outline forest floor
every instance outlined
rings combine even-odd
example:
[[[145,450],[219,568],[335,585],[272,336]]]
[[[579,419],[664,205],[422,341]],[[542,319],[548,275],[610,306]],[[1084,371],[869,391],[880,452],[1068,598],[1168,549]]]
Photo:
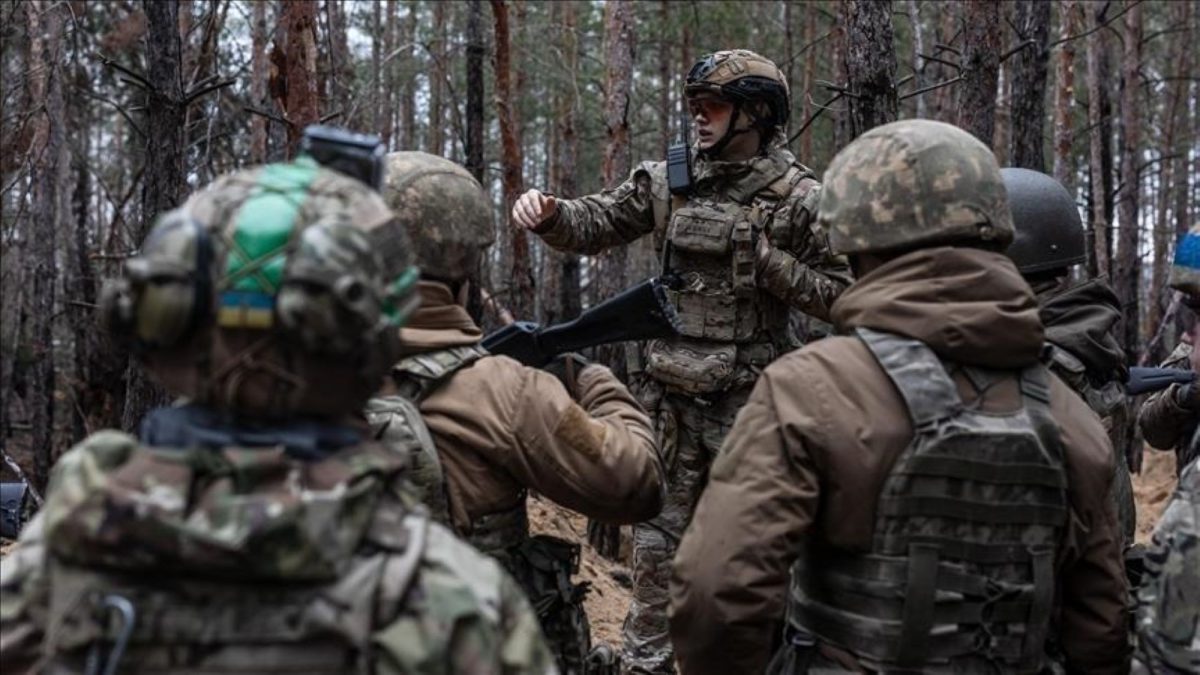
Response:
[[[631,595],[631,577],[629,568],[625,565],[607,560],[586,545],[586,518],[539,497],[532,497],[529,502],[530,521],[535,532],[552,535],[582,544],[582,557],[576,581],[589,581],[591,588],[585,600],[594,643],[606,642],[619,647],[622,622],[629,606]],[[1133,477],[1133,481],[1138,514],[1137,542],[1148,542],[1154,526],[1170,498],[1176,482],[1174,453],[1160,452],[1147,448],[1141,474]],[[623,558],[629,560],[628,543],[629,528],[623,528]],[[0,539],[0,557],[12,549],[13,542]]]

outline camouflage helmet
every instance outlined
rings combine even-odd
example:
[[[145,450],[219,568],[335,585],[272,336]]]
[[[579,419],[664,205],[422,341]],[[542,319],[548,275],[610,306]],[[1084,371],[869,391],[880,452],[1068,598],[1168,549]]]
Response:
[[[1189,232],[1182,237],[1177,245],[1169,282],[1169,286],[1185,294],[1188,306],[1200,307],[1200,224],[1192,225]]]
[[[335,416],[360,410],[398,356],[398,327],[418,303],[409,243],[379,195],[362,183],[304,157],[290,163],[265,165],[223,176],[159,219],[136,257],[127,262],[123,278],[107,287],[101,304],[103,320],[114,333],[133,342],[149,371],[171,392],[211,406],[254,417]]]
[[[689,97],[708,92],[739,105],[759,101],[766,104],[770,112],[770,119],[757,120],[765,139],[773,134],[782,135],[781,129],[786,128],[790,113],[790,93],[786,77],[774,62],[752,51],[739,49],[720,51],[701,57],[686,75],[684,93]]]
[[[408,234],[413,244],[417,263],[425,276],[446,281],[462,280],[475,274],[481,252],[493,242],[494,236],[490,203],[481,186],[465,168],[449,160],[422,151],[391,152],[386,158],[386,177],[382,191],[385,199]]]
[[[1083,225],[1076,205],[1069,192],[1052,177],[1040,172],[1022,168],[1005,168],[1001,169],[1015,230],[1015,239],[1006,252],[1023,275],[1065,268],[1086,261],[1086,241]]]
[[[927,120],[905,120],[876,127],[861,135],[836,155],[825,173],[817,220],[829,234],[831,249],[838,254],[897,251],[942,245],[965,244],[987,245],[1002,250],[1013,239],[1013,227],[1004,186],[994,154],[970,133],[948,124]]]

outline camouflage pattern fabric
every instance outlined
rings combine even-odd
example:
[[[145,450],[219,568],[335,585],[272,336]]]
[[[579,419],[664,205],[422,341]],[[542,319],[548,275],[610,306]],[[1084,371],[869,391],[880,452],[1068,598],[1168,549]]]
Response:
[[[633,529],[633,572],[635,581],[630,609],[623,625],[624,646],[621,658],[626,673],[675,673],[674,656],[668,636],[667,608],[671,566],[679,541],[690,522],[695,506],[707,481],[708,471],[750,390],[744,387],[711,400],[668,394],[656,405],[656,429],[668,474],[668,490],[662,511],[650,521],[636,524]]]
[[[1192,387],[1193,399],[1190,406],[1180,405],[1181,385],[1176,384],[1150,395],[1143,404],[1138,416],[1138,422],[1147,443],[1158,449],[1174,449],[1177,461],[1176,467],[1180,470],[1196,457],[1188,453],[1187,440],[1193,436],[1200,424],[1200,387]],[[1168,368],[1188,369],[1193,346],[1181,342],[1160,366]]]
[[[1146,579],[1139,590],[1136,623],[1138,638],[1135,671],[1154,673],[1200,673],[1200,460],[1195,460],[1183,470],[1175,494],[1157,525],[1146,555]],[[1192,445],[1200,445],[1200,431],[1192,441]]]
[[[6,667],[40,659],[41,668],[83,671],[85,663],[111,663],[123,672],[175,670],[333,672],[359,670],[386,673],[555,673],[530,607],[509,577],[492,561],[454,539],[449,532],[408,511],[396,487],[405,461],[374,444],[348,448],[322,461],[299,462],[274,449],[225,448],[210,450],[151,449],[124,433],[99,432],[64,456],[56,466],[45,508],[26,531],[15,554],[4,559],[0,579],[0,642]]]
[[[414,247],[416,262],[426,276],[447,281],[463,279],[476,273],[480,252],[489,247],[494,238],[490,205],[481,186],[467,170],[452,161],[423,152],[392,152],[386,157],[387,173],[385,185],[381,191],[402,227],[407,230]]]
[[[1005,189],[996,160],[990,149],[968,132],[948,124],[926,120],[905,120],[876,127],[861,135],[834,158],[826,173],[818,214],[821,226],[829,231],[831,249],[838,254],[920,248],[964,242],[986,242],[1001,250],[1013,240],[1014,231]]]

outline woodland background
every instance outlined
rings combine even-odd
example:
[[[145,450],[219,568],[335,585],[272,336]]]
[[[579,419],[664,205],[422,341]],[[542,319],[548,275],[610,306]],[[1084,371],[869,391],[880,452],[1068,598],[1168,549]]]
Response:
[[[791,149],[819,174],[836,151],[864,129],[898,118],[925,117],[960,124],[990,144],[1002,163],[1050,172],[1075,194],[1093,243],[1085,273],[1110,280],[1126,308],[1123,338],[1131,362],[1156,362],[1177,339],[1171,297],[1163,291],[1174,241],[1200,214],[1200,5],[1187,1],[1109,0],[725,2],[332,0],[23,0],[0,4],[0,437],[5,462],[43,486],[53,460],[83,434],[108,426],[132,429],[147,407],[163,400],[123,351],[98,331],[94,311],[100,287],[136,249],[156,216],[225,171],[294,154],[300,128],[318,120],[380,134],[391,149],[422,149],[461,161],[485,184],[495,200],[497,242],[484,266],[492,326],[503,316],[557,322],[655,269],[648,243],[592,258],[560,255],[508,227],[508,206],[527,187],[575,197],[617,184],[642,159],[661,159],[679,130],[682,78],[697,56],[722,48],[748,47],[779,62],[792,88]]]

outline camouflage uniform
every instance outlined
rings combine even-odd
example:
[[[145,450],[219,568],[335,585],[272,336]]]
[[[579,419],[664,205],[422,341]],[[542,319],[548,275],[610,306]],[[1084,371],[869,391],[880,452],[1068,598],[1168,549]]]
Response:
[[[639,672],[673,672],[666,613],[670,561],[707,479],[708,469],[762,367],[799,344],[788,328],[789,311],[796,310],[827,320],[831,304],[851,280],[846,264],[830,255],[825,237],[813,225],[820,188],[812,173],[784,148],[778,130],[761,155],[741,162],[720,161],[696,151],[692,189],[686,197],[670,195],[665,162],[642,162],[623,184],[599,194],[558,202],[557,214],[535,230],[554,249],[591,255],[652,233],[656,250],[664,260],[663,275],[677,275],[679,284],[670,293],[684,325],[681,338],[649,342],[630,367],[641,400],[654,417],[668,474],[668,495],[661,515],[634,528],[634,598],[624,625],[623,665]],[[774,64],[753,53],[739,50],[702,58],[688,84],[712,91],[717,80],[761,71],[760,80],[779,76]],[[769,256],[756,259],[757,242],[764,236],[770,246]],[[711,65],[714,73],[701,75]]]
[[[1157,525],[1146,555],[1146,577],[1139,591],[1136,625],[1138,636],[1138,649],[1135,663],[1137,672],[1163,673],[1168,672],[1192,673],[1200,672],[1200,455],[1182,470],[1175,494]],[[1196,432],[1191,442],[1193,453],[1200,452],[1200,432]]]
[[[110,329],[137,342],[150,373],[194,403],[155,411],[145,419],[139,438],[113,431],[97,432],[62,457],[55,469],[44,508],[0,567],[0,659],[7,668],[70,672],[216,672],[556,673],[529,604],[501,568],[416,510],[403,482],[412,449],[364,443],[365,427],[355,416],[398,354],[398,329],[417,302],[409,245],[380,198],[366,186],[303,157],[293,163],[260,167],[223,177],[160,220],[118,284],[107,289],[101,304]]]
[[[1196,455],[1190,454],[1185,441],[1197,431],[1200,421],[1200,388],[1193,386],[1190,406],[1183,405],[1181,392],[1184,385],[1174,384],[1149,396],[1139,412],[1138,421],[1147,444],[1159,449],[1174,449],[1177,460],[1177,468],[1181,470],[1191,460],[1196,459]],[[1188,369],[1193,346],[1181,342],[1160,367]]]
[[[1149,397],[1139,414],[1139,423],[1146,441],[1154,447],[1161,449],[1175,448],[1177,459],[1177,469],[1181,471],[1200,454],[1193,442],[1189,448],[1188,440],[1194,438],[1200,425],[1200,382],[1187,385],[1175,384]],[[1182,302],[1200,318],[1200,224],[1192,226],[1177,245],[1175,259],[1171,270],[1169,285],[1180,293]],[[1162,366],[1189,369],[1193,350],[1198,345],[1181,343]]]

